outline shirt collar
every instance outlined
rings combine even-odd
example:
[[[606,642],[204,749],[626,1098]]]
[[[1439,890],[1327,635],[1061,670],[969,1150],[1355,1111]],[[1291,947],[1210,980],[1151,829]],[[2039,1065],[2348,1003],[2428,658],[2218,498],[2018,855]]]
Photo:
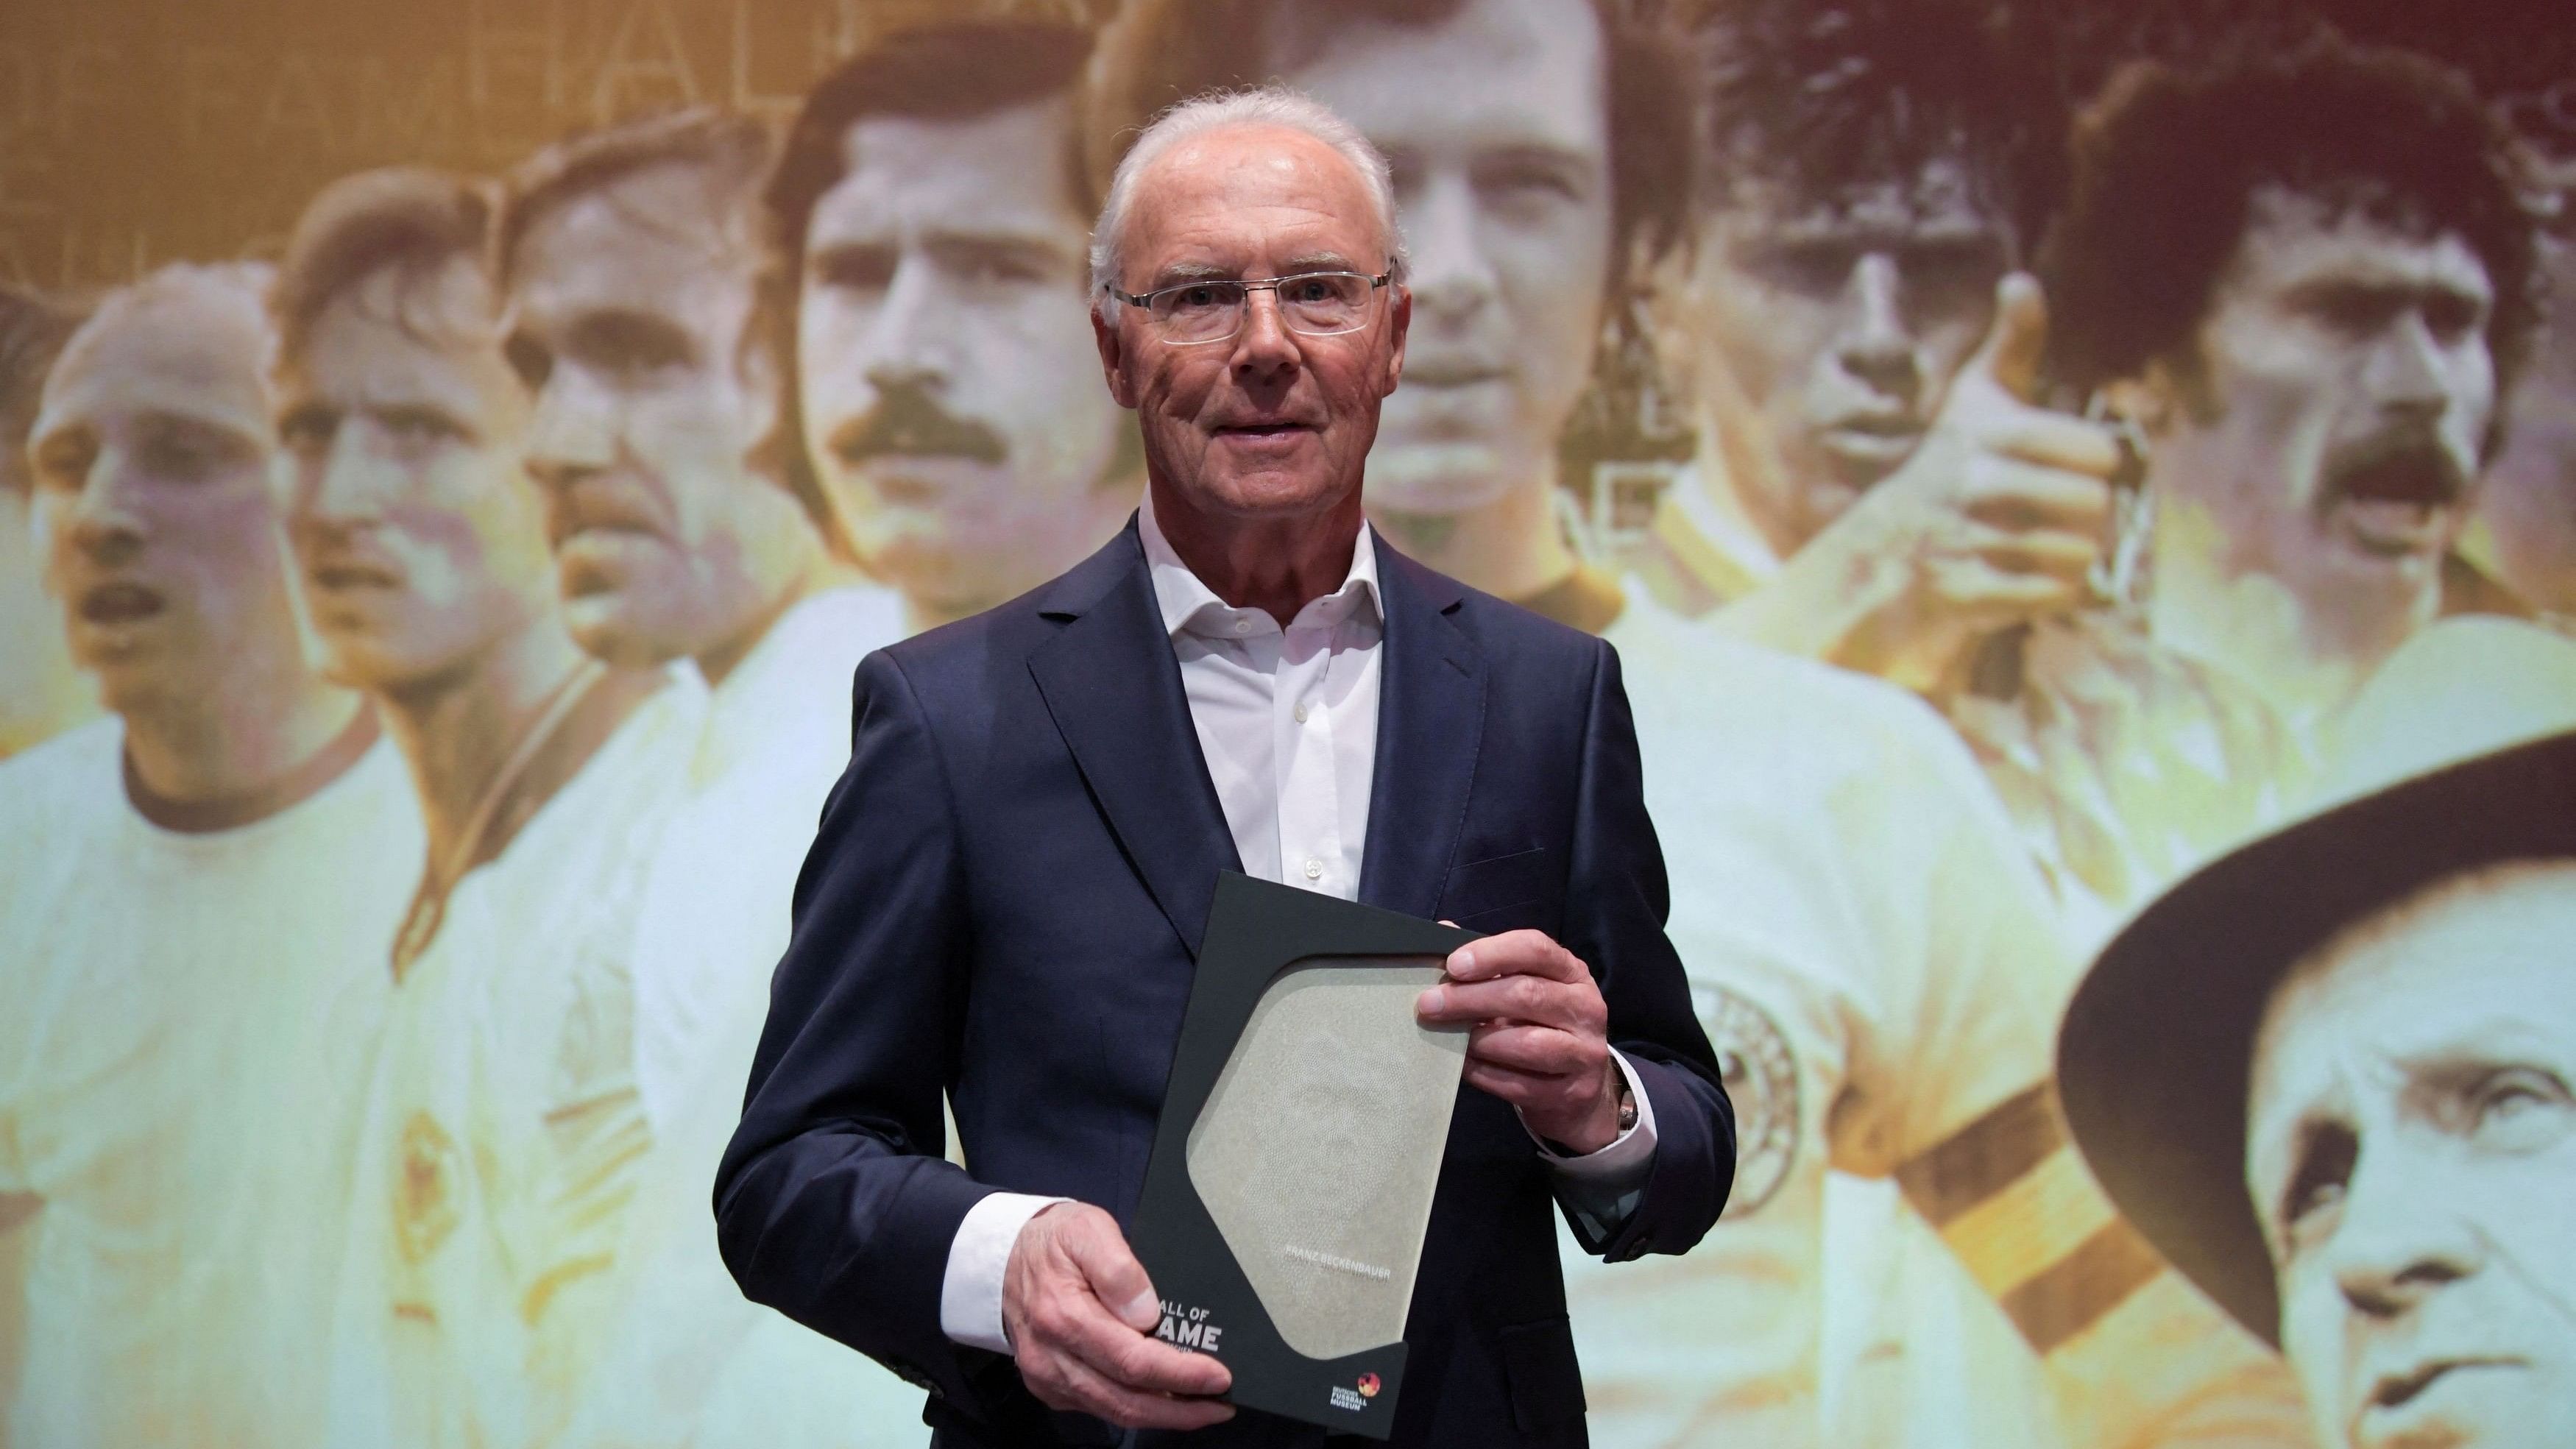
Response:
[[[1168,634],[1192,633],[1229,638],[1278,626],[1263,610],[1234,608],[1217,595],[1183,562],[1158,525],[1149,488],[1138,510],[1139,533],[1162,621]],[[1297,621],[1306,621],[1310,613],[1328,623],[1362,611],[1373,622],[1382,617],[1380,587],[1371,527],[1364,519],[1354,542],[1351,566],[1340,588],[1300,609]],[[1253,629],[1237,628],[1238,623],[1253,623]]]

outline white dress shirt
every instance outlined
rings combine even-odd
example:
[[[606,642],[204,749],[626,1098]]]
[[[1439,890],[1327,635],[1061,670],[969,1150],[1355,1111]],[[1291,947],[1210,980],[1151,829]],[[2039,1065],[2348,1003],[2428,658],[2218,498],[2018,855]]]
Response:
[[[1197,738],[1242,866],[1250,876],[1355,901],[1358,895],[1376,752],[1384,624],[1372,530],[1363,522],[1343,585],[1303,606],[1284,630],[1266,610],[1229,606],[1188,568],[1159,529],[1149,497],[1139,509],[1139,529],[1160,613],[1175,651]],[[1003,1279],[1011,1248],[1031,1216],[1062,1198],[999,1192],[972,1206],[954,1238],[943,1278],[941,1325],[946,1337],[963,1344],[1008,1354],[1001,1313]],[[1607,1202],[1641,1185],[1651,1162],[1655,1136],[1651,1106],[1625,1057],[1613,1052],[1639,1110],[1637,1123],[1594,1154],[1567,1157],[1539,1144],[1551,1167]]]

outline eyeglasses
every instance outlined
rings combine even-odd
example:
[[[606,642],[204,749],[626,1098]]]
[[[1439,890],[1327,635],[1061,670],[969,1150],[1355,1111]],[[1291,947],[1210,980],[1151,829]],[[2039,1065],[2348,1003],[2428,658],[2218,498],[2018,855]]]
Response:
[[[1376,290],[1389,284],[1391,273],[1368,276],[1347,272],[1313,272],[1261,281],[1211,280],[1188,282],[1136,295],[1105,287],[1112,298],[1146,310],[1162,341],[1174,345],[1195,345],[1230,340],[1239,333],[1247,316],[1249,293],[1262,290],[1273,291],[1282,321],[1289,330],[1308,336],[1328,336],[1358,331],[1369,322],[1369,303]]]

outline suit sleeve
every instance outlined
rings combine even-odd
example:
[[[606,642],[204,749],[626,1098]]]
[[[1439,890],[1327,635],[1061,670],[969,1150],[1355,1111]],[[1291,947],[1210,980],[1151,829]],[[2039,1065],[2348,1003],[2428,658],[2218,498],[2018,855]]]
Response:
[[[919,699],[893,657],[881,651],[861,662],[854,687],[852,761],[827,798],[816,841],[796,882],[790,941],[772,979],[769,1014],[754,1058],[742,1118],[719,1165],[714,1198],[720,1252],[745,1295],[864,1353],[929,1391],[974,1401],[968,1378],[994,1358],[950,1343],[940,1329],[941,1285],[950,1245],[968,1209],[991,1191],[943,1159],[942,1092],[953,1074],[967,986],[967,902],[953,793]]]
[[[1600,642],[1589,699],[1566,906],[1566,946],[1593,967],[1607,1006],[1609,1043],[1626,1057],[1653,1107],[1657,1136],[1652,1165],[1634,1208],[1604,1236],[1571,1212],[1567,1222],[1586,1250],[1619,1262],[1652,1253],[1679,1254],[1691,1249],[1718,1219],[1732,1183],[1736,1127],[1711,1048],[1696,1018],[1682,965],[1665,932],[1670,895],[1660,845],[1644,805],[1638,744],[1616,652]]]

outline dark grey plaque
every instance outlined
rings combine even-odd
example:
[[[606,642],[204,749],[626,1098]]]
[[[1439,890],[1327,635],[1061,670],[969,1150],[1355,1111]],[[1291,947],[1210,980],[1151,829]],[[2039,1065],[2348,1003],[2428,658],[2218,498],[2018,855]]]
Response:
[[[1442,960],[1475,934],[1230,873],[1220,878],[1130,1238],[1164,1302],[1163,1337],[1228,1362],[1234,1403],[1381,1439],[1389,1434],[1402,1379],[1405,1322],[1464,1060],[1466,1032],[1425,1030],[1413,1020],[1413,998],[1439,978]]]

